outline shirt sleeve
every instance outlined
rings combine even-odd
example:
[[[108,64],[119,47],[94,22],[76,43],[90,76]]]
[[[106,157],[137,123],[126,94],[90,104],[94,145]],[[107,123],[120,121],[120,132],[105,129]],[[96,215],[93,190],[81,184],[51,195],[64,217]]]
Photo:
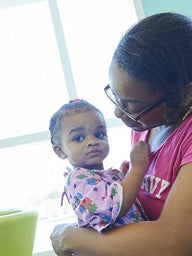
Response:
[[[121,208],[123,196],[123,191],[122,187],[120,183],[120,176],[119,171],[115,170],[102,171],[92,170],[88,170],[81,168],[79,168],[70,173],[67,178],[66,183],[65,191],[70,204],[71,204],[75,213],[78,218],[78,222],[81,227],[91,227],[95,229],[100,232],[106,228],[110,225],[114,223],[119,214]]]

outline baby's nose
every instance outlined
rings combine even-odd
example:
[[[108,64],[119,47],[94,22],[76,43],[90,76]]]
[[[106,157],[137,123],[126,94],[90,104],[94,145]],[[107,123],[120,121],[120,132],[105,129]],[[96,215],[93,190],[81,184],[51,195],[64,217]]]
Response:
[[[89,139],[87,143],[87,146],[90,147],[91,146],[95,146],[99,144],[98,140],[95,138],[91,138],[93,139]]]

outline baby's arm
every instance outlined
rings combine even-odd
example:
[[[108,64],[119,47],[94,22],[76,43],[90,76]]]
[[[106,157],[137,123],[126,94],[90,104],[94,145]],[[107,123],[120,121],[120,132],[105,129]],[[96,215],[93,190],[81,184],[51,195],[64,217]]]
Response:
[[[128,211],[135,200],[142,182],[144,176],[148,166],[149,162],[149,154],[150,150],[148,144],[142,141],[141,141],[134,145],[134,146],[131,152],[130,157],[130,164],[129,171],[125,177],[122,183],[123,189],[123,200],[121,210],[119,216],[120,217],[124,216]]]

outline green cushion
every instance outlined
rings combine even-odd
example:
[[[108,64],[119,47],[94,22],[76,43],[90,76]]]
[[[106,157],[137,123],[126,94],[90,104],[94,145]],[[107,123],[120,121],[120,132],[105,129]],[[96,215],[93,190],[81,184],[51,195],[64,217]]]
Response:
[[[18,208],[9,208],[7,209],[0,209],[0,216],[5,215],[11,214],[14,213],[21,212],[22,210]]]
[[[35,235],[37,221],[38,215],[37,211],[22,211],[18,209],[10,209],[6,210],[0,210],[0,256],[32,256],[33,247]]]

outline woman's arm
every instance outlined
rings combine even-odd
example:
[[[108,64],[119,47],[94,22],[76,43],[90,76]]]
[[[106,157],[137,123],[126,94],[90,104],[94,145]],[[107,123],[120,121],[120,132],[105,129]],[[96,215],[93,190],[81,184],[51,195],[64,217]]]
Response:
[[[150,255],[161,256],[192,256],[192,220],[191,216],[192,212],[192,162],[182,167],[174,185],[168,197],[160,218],[156,221],[141,222],[120,227],[111,230],[104,233],[99,233],[91,229],[72,227],[68,227],[64,230],[61,226],[56,228],[51,237],[53,245],[58,256],[71,255],[66,253],[73,250],[81,256],[109,256],[123,255],[130,256]]]

